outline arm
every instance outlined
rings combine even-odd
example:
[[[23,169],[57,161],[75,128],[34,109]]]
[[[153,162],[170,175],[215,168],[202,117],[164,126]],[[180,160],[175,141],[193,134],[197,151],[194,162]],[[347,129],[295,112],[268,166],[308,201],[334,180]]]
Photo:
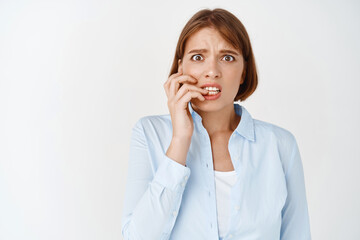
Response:
[[[304,178],[303,168],[300,153],[295,139],[294,137],[294,141],[288,170],[285,174],[286,181],[287,187],[287,193],[288,191],[286,202],[282,210],[282,220],[280,240],[311,240],[310,226],[309,221],[308,211]]]
[[[131,136],[127,179],[122,218],[122,234],[126,240],[155,239],[163,240],[168,239],[173,228],[181,202],[183,193],[190,173],[190,169],[179,163],[171,159],[164,153],[161,163],[155,173],[153,173],[150,161],[150,155],[141,120],[139,120],[132,130],[132,136]]]

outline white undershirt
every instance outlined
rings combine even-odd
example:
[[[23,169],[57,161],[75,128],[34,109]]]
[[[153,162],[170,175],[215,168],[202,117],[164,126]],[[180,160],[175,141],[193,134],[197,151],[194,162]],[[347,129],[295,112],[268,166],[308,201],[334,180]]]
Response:
[[[230,218],[230,195],[232,186],[235,184],[237,177],[235,170],[226,172],[218,171],[214,170],[215,182],[216,195],[217,209],[218,223],[219,235],[222,239],[228,231],[228,225]]]

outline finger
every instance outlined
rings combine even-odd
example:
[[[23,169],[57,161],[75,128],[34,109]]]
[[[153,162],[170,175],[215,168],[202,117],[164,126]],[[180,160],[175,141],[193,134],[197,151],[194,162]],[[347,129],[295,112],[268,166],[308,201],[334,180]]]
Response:
[[[188,75],[181,75],[183,76],[179,76],[175,78],[174,78],[170,84],[170,90],[169,92],[175,96],[178,91],[179,91],[180,83],[182,83],[186,82],[195,84],[197,81],[198,80]]]
[[[178,77],[175,79],[181,83],[188,82],[190,82],[195,83],[199,81],[193,77],[189,75],[182,75]]]
[[[178,72],[173,74],[169,77],[167,77],[169,78],[165,81],[164,86],[168,84],[170,84],[168,83],[172,81],[171,80],[178,76],[181,76],[182,73]]]
[[[170,98],[173,98],[176,94],[180,86],[180,83],[178,81],[174,80],[170,83],[169,92]]]
[[[184,84],[179,90],[175,96],[175,101],[177,101],[187,93],[187,92],[192,91],[198,92],[202,95],[206,95],[208,92],[208,90],[204,89],[201,88],[193,85],[188,84]]]
[[[181,73],[177,72],[179,73],[175,73],[171,75],[163,85],[164,88],[167,96],[169,99],[169,90],[170,86],[169,83],[171,83],[172,79],[174,79],[176,77],[181,75]]]
[[[193,98],[197,98],[202,101],[206,100],[205,99],[199,92],[191,91],[187,92],[178,102],[179,106],[181,106],[182,109],[186,109],[188,105],[188,102]]]

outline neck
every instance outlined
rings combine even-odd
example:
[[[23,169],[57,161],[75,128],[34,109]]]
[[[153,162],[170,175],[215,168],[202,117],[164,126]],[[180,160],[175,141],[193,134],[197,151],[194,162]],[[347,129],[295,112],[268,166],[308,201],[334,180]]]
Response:
[[[240,116],[237,115],[234,108],[234,103],[233,103],[217,111],[213,111],[209,112],[202,111],[192,105],[193,109],[200,115],[202,119],[202,123],[204,127],[207,131],[210,137],[216,134],[233,132],[236,128],[238,125],[240,120]]]

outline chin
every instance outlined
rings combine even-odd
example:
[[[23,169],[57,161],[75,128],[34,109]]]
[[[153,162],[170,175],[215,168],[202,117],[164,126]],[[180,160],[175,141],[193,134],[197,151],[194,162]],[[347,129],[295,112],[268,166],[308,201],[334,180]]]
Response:
[[[209,100],[201,101],[197,99],[195,100],[191,100],[192,104],[195,108],[200,110],[203,111],[208,111],[206,112],[213,111],[217,111],[225,107],[224,103],[222,103],[219,101],[213,101]]]

